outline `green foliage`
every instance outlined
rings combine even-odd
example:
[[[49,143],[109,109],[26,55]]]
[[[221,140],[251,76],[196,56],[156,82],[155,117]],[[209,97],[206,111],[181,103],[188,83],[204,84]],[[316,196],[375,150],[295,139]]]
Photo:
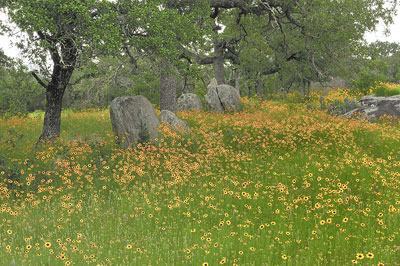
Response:
[[[390,96],[399,95],[400,93],[400,88],[398,87],[389,88],[383,85],[375,89],[375,95],[378,96]]]
[[[277,84],[277,88],[302,88],[305,81],[328,81],[331,76],[340,76],[355,72],[347,62],[353,60],[355,55],[360,55],[363,51],[363,44],[364,32],[374,30],[378,18],[382,18],[386,22],[390,22],[393,10],[388,6],[383,8],[383,1],[366,1],[362,0],[352,1],[345,1],[345,9],[342,2],[318,0],[314,1],[287,2],[287,12],[291,12],[292,20],[287,20],[285,14],[279,14],[279,8],[268,13],[269,19],[258,15],[249,15],[240,18],[240,25],[247,30],[243,33],[245,42],[241,48],[241,67],[244,72],[262,73],[268,75],[277,71],[282,74],[281,83]],[[250,75],[245,75],[253,79],[256,74]],[[364,82],[357,84],[364,88]]]
[[[180,56],[182,52],[182,47],[193,47],[204,42],[204,37],[207,33],[199,23],[208,15],[207,1],[202,0],[188,1],[151,0],[149,1],[125,0],[119,0],[117,7],[122,15],[121,19],[122,34],[126,46],[133,47],[143,54],[148,55],[160,64],[166,59],[181,70],[187,67],[187,62],[180,60]]]
[[[378,96],[386,96],[385,93],[386,95],[386,90],[387,90],[384,86],[380,86],[376,88],[375,91],[375,95]]]
[[[138,138],[138,143],[144,144],[149,142],[150,140],[150,133],[146,126],[142,121],[139,128],[139,135],[138,133],[139,140]]]
[[[353,86],[352,93],[355,95],[364,95],[371,94],[372,92],[380,87],[384,86],[383,83],[386,79],[384,72],[387,70],[387,64],[383,61],[379,59],[373,60],[368,60],[361,72],[353,81]]]
[[[341,115],[345,114],[350,111],[360,107],[361,105],[355,100],[357,99],[349,99],[345,98],[343,103],[340,102],[336,100],[326,108],[328,112],[329,113],[335,115]],[[320,110],[325,110],[322,104]]]
[[[396,43],[385,42],[381,42],[377,41],[377,42],[371,44],[370,46],[369,55],[373,58],[377,58],[383,61],[388,65],[384,72],[387,82],[398,83],[400,82],[400,44]]]
[[[386,96],[390,96],[399,95],[400,93],[400,88],[388,88],[386,91]]]
[[[114,98],[121,96],[132,95],[130,96],[143,95],[154,104],[159,105],[159,96],[160,84],[157,71],[152,64],[152,62],[135,54],[137,67],[133,66],[127,58],[108,56],[99,57],[95,62],[90,61],[83,65],[75,71],[71,80],[70,88],[66,92],[64,99],[64,107],[79,108],[77,109],[99,107],[107,107]]]
[[[27,71],[26,67],[22,65],[22,62],[14,62],[9,59],[8,63],[11,67],[5,67],[0,69],[0,113],[11,115],[23,114],[44,108],[44,88],[41,87]]]
[[[112,9],[112,5],[109,1],[103,0],[99,1],[95,0],[82,1],[76,0],[67,1],[59,0],[45,0],[41,1],[23,0],[11,0],[0,3],[0,7],[7,11],[10,21],[18,26],[18,32],[8,32],[11,34],[27,33],[28,38],[22,38],[18,45],[30,61],[42,68],[43,74],[52,72],[47,63],[48,59],[47,52],[53,54],[59,52],[57,47],[65,47],[66,43],[73,41],[73,50],[69,51],[64,51],[56,56],[61,57],[61,61],[70,56],[69,53],[75,53],[80,60],[86,60],[98,52],[115,51],[120,47],[121,38],[119,32],[119,26],[114,22],[117,20],[118,14]]]

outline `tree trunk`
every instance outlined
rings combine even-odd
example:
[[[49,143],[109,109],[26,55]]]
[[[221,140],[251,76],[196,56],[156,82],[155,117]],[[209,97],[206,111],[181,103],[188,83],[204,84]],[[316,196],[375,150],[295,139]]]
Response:
[[[168,110],[172,112],[176,112],[176,95],[177,79],[174,72],[173,74],[172,72],[173,68],[171,64],[168,62],[164,62],[163,66],[161,67],[160,86],[160,111],[164,110]]]
[[[259,77],[256,82],[256,93],[257,95],[260,100],[263,100],[263,92],[262,94],[263,84],[262,82]]]
[[[46,87],[46,107],[42,133],[39,138],[39,142],[46,140],[53,140],[60,136],[61,117],[62,103],[63,98],[64,94],[66,88],[73,71],[73,69],[61,69],[61,67],[55,67],[50,84]]]
[[[241,69],[237,68],[235,70],[235,87],[239,93],[240,95],[240,81],[241,75],[240,70]]]
[[[64,92],[59,91],[55,90],[47,90],[46,93],[46,108],[43,126],[42,133],[39,138],[39,142],[46,140],[53,140],[60,136],[61,117],[62,101],[63,96]]]
[[[70,39],[66,39],[62,42],[60,51],[58,50],[55,42],[50,42],[53,46],[49,48],[53,63],[54,64],[50,82],[46,85],[37,75],[33,73],[36,79],[46,90],[46,108],[42,132],[38,140],[37,144],[46,140],[52,141],[60,136],[62,102],[64,94],[76,64],[77,50],[74,40]],[[46,40],[45,36],[39,32],[39,35],[42,40]]]
[[[307,79],[304,79],[302,80],[303,84],[302,88],[303,92],[303,97],[306,99],[310,98],[309,97],[310,91],[311,81]]]
[[[214,74],[217,81],[218,85],[223,84],[225,84],[225,77],[224,60],[223,47],[222,49],[221,44],[218,40],[218,38],[214,38],[213,41],[214,54],[215,58],[213,64],[214,62]]]

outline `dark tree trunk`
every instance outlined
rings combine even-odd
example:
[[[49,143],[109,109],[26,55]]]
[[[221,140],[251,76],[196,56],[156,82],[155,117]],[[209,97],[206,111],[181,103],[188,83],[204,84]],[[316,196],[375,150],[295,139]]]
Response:
[[[49,85],[47,85],[46,92],[46,107],[42,133],[39,138],[39,141],[48,140],[53,140],[60,136],[61,117],[62,103],[64,93],[68,83],[74,69],[63,69],[59,66],[57,70],[55,66],[55,68],[52,75],[52,79]]]
[[[38,33],[41,39],[48,41],[51,46],[49,50],[54,64],[50,82],[46,85],[34,72],[33,75],[37,80],[46,90],[46,108],[42,132],[38,140],[38,143],[48,140],[51,141],[60,136],[62,102],[65,90],[70,80],[72,74],[75,67],[77,55],[77,51],[74,40],[68,39],[63,40],[60,46],[62,48],[57,50],[57,43],[48,39],[43,33],[39,32]]]
[[[256,84],[256,91],[257,97],[261,100],[263,100],[263,95],[262,91],[263,87],[263,83],[260,78],[261,78],[261,77],[257,79]]]
[[[171,72],[173,68],[170,63],[166,62],[161,68],[160,87],[160,111],[164,110],[168,110],[172,112],[176,112],[176,95],[177,79],[175,75],[176,74]]]
[[[215,58],[213,64],[214,62],[214,74],[218,84],[225,84],[225,78],[224,59],[224,50],[221,46],[221,44],[218,40],[218,38],[214,38],[213,40],[214,56]]]
[[[61,118],[62,100],[64,92],[56,90],[46,90],[46,108],[43,126],[42,133],[39,138],[39,141],[50,140],[57,138],[60,134]]]

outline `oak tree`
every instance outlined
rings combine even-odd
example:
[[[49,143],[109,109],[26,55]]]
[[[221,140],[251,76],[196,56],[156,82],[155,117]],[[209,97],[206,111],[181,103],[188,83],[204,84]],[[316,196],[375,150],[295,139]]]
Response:
[[[119,27],[114,22],[118,14],[113,10],[110,2],[95,0],[66,0],[12,0],[1,2],[0,8],[8,13],[10,21],[16,25],[20,31],[26,33],[27,38],[19,44],[27,58],[41,67],[41,73],[31,72],[37,81],[46,91],[46,107],[43,128],[39,141],[56,139],[60,135],[61,113],[63,96],[74,70],[79,66],[79,62],[91,58],[96,50],[118,50],[120,40]]]

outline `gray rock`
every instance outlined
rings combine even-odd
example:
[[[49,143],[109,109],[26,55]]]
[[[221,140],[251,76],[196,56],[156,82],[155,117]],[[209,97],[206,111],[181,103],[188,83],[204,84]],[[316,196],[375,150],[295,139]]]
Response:
[[[393,117],[393,120],[400,120],[400,95],[398,95],[387,97],[381,97],[373,95],[369,95],[361,98],[359,102],[361,106],[352,110],[348,112],[343,115],[345,117],[349,117],[360,116],[364,117],[371,122],[375,122],[384,115]]]
[[[225,110],[224,109],[218,95],[217,90],[218,84],[216,79],[215,78],[211,80],[211,81],[207,88],[207,94],[205,95],[205,99],[211,110],[212,110],[217,113],[221,113]]]
[[[189,110],[194,111],[195,109],[200,110],[202,110],[203,109],[202,104],[200,98],[196,94],[190,93],[185,93],[187,94],[182,94],[177,100],[177,110],[180,111],[185,110]]]
[[[220,100],[223,106],[225,112],[237,112],[241,110],[241,106],[240,95],[237,89],[229,85],[224,84],[217,86],[217,92]]]
[[[241,106],[240,95],[236,88],[226,84],[218,85],[216,79],[212,79],[207,89],[207,93],[205,99],[209,106],[211,110],[215,111],[216,113],[229,112],[236,112],[241,110]]]
[[[132,97],[130,96],[116,97],[111,103],[110,108],[110,115],[113,131],[116,136],[118,136],[118,142],[122,148],[126,148],[130,146],[136,146],[136,144],[150,140],[154,143],[156,143],[155,138],[158,138],[158,128],[160,124],[159,120],[152,104],[143,96],[138,96]]]
[[[164,123],[169,125],[173,128],[179,130],[185,131],[189,131],[190,130],[189,126],[187,122],[180,119],[172,112],[168,110],[163,110],[160,112],[160,116],[161,122],[165,122]]]

